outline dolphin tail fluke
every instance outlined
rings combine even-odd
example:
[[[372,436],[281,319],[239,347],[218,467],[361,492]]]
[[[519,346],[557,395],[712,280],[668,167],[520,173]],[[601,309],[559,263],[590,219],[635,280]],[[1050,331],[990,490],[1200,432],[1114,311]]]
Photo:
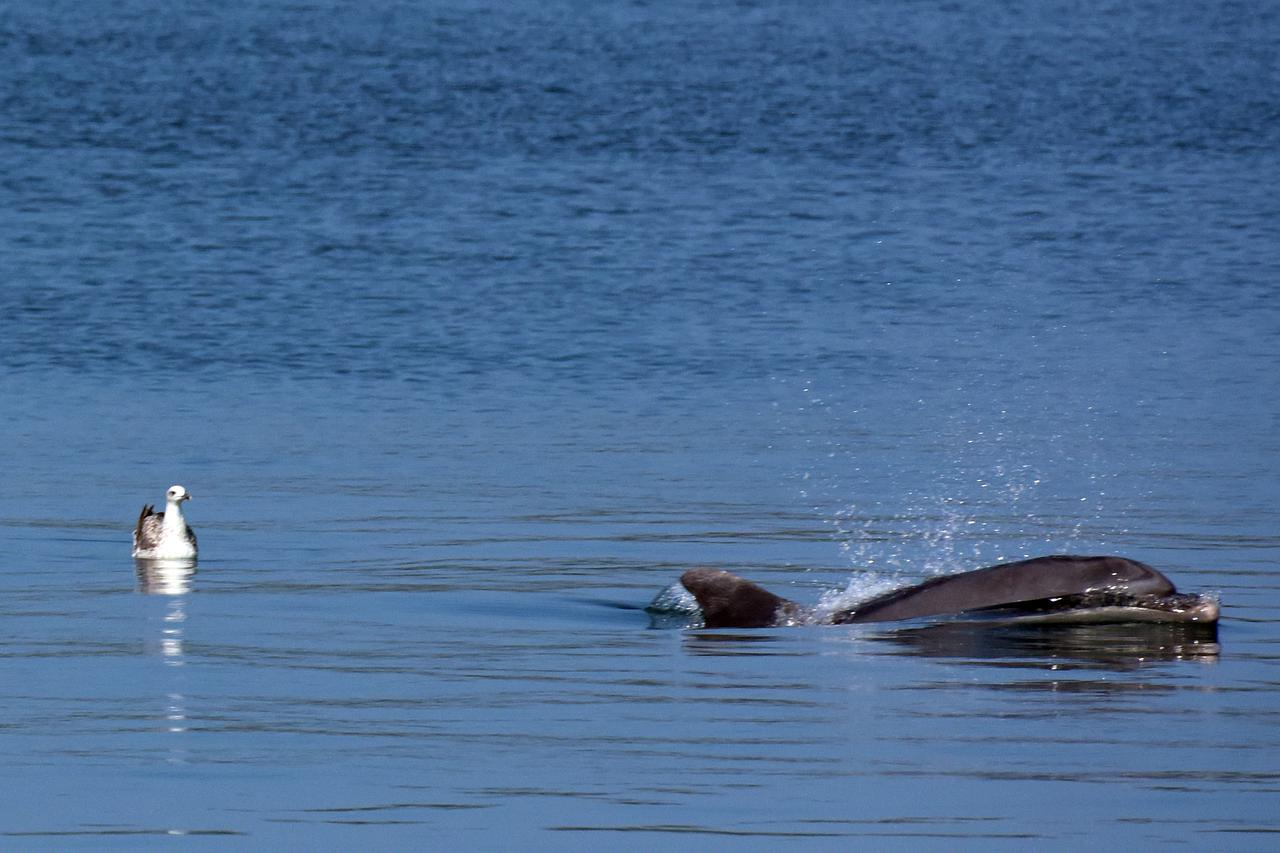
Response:
[[[703,614],[705,628],[736,627],[768,627],[803,617],[804,608],[730,572],[703,567],[691,569],[682,575],[681,583],[696,599]]]

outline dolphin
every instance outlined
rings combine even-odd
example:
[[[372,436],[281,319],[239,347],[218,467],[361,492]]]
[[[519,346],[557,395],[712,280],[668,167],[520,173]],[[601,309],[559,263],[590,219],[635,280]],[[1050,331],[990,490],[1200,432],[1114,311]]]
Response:
[[[1122,557],[1053,555],[992,566],[958,574],[939,577],[887,593],[845,609],[825,614],[780,597],[730,572],[709,568],[693,568],[682,574],[681,584],[695,597],[702,612],[705,628],[760,627],[806,623],[840,624],[880,622],[949,615],[1056,622],[1193,622],[1216,625],[1219,617],[1219,602],[1210,596],[1178,593],[1172,581],[1147,564]]]

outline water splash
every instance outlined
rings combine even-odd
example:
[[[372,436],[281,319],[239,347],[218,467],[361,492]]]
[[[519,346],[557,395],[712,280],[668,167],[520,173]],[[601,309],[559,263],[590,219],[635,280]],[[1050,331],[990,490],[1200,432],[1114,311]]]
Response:
[[[653,627],[699,627],[702,623],[702,612],[695,597],[679,582],[674,582],[657,593],[645,610],[650,617]]]

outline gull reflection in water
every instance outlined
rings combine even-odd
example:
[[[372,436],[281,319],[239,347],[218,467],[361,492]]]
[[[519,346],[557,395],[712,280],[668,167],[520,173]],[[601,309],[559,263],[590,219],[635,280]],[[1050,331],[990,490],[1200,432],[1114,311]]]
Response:
[[[139,591],[146,594],[180,596],[190,592],[196,569],[196,561],[192,559],[135,559]]]
[[[196,571],[196,560],[157,560],[135,559],[139,590],[143,594],[170,596],[163,616],[159,646],[160,656],[166,666],[181,668],[184,664],[184,634],[186,618],[186,594],[190,592]],[[165,694],[165,730],[170,733],[181,733],[188,730],[188,718],[184,693],[174,688]],[[179,748],[169,750],[167,761],[171,763],[186,763],[186,750]]]

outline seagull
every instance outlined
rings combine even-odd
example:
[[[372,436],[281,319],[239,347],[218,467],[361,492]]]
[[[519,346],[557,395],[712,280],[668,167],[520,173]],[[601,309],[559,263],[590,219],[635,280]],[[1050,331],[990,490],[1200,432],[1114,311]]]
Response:
[[[197,542],[195,534],[187,524],[181,510],[182,502],[189,500],[192,495],[181,485],[173,485],[166,491],[166,511],[156,513],[153,505],[143,505],[133,536],[133,557],[143,559],[194,559],[197,555]]]

